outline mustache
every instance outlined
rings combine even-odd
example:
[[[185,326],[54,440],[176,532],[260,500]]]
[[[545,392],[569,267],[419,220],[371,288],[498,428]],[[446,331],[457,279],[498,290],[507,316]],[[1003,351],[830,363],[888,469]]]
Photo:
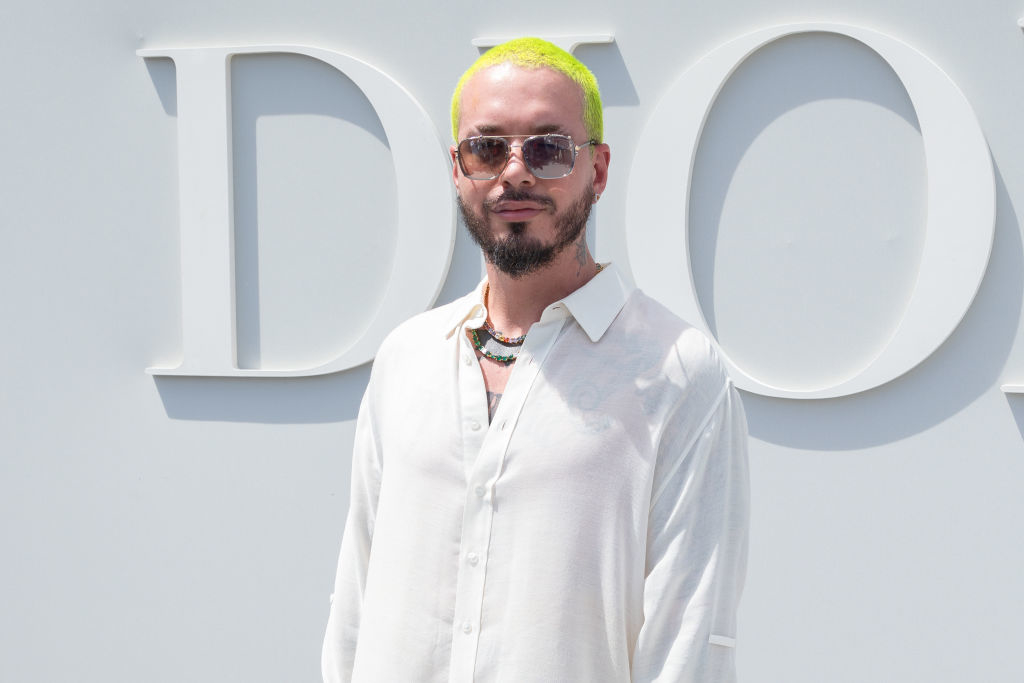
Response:
[[[487,199],[483,202],[486,210],[493,210],[496,205],[502,202],[513,201],[526,201],[533,202],[548,208],[554,210],[555,206],[553,200],[548,197],[534,194],[528,191],[511,188],[507,188],[497,197],[493,199]]]

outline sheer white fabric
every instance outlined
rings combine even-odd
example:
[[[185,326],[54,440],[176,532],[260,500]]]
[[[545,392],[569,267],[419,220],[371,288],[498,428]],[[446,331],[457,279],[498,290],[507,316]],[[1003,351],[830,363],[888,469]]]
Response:
[[[734,680],[735,617],[746,565],[748,511],[747,434],[741,403],[706,337],[639,291],[628,288],[612,265],[564,300],[551,305],[531,328],[492,422],[488,418],[483,379],[465,330],[483,324],[482,288],[453,303],[415,317],[390,334],[378,353],[357,422],[350,501],[323,654],[325,682],[604,682],[649,681],[716,683]]]

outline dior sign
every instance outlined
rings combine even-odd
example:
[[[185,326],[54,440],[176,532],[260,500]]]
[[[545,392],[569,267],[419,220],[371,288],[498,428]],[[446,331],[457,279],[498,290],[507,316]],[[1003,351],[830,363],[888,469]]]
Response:
[[[454,240],[455,214],[446,146],[424,109],[395,80],[369,64],[333,50],[303,45],[255,45],[141,50],[139,56],[172,58],[177,71],[182,280],[183,362],[176,368],[149,368],[156,375],[255,377],[310,376],[345,370],[370,360],[384,336],[398,323],[432,305],[447,274]],[[234,298],[229,62],[234,55],[284,53],[312,57],[342,72],[363,91],[383,125],[393,156],[398,192],[398,235],[393,273],[375,316],[361,337],[334,359],[317,367],[267,370],[237,367]],[[689,252],[689,199],[694,161],[707,117],[721,89],[739,65],[763,47],[788,36],[811,32],[843,35],[869,47],[890,65],[904,86],[918,117],[927,167],[927,227],[917,280],[902,319],[880,353],[857,373],[830,386],[806,390],[763,382],[722,353],[738,386],[754,393],[789,398],[822,398],[844,396],[877,387],[914,368],[943,343],[966,313],[986,270],[994,233],[995,181],[987,146],[972,108],[952,80],[928,58],[899,40],[857,26],[815,23],[780,26],[757,31],[720,46],[684,72],[655,107],[638,142],[629,175],[626,235],[636,284],[711,334],[696,294]],[[678,196],[681,188],[687,201],[676,219],[662,213],[657,197]],[[580,36],[550,38],[570,51],[580,44],[608,42],[611,36]],[[666,129],[675,131],[683,149],[670,157],[662,153],[660,139]],[[436,215],[437,221],[413,224],[413,215]],[[499,39],[477,39],[474,44],[486,47]]]

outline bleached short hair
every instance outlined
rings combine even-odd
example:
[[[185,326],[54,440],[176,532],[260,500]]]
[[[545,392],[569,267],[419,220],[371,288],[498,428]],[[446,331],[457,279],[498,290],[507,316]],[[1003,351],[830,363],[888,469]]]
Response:
[[[460,78],[454,90],[451,105],[452,133],[454,140],[458,141],[458,135],[462,91],[465,84],[475,73],[492,66],[507,63],[526,68],[549,68],[565,75],[580,87],[583,105],[583,120],[589,139],[603,143],[603,119],[601,99],[596,79],[590,70],[581,62],[569,53],[548,41],[532,37],[525,37],[508,41],[492,48],[479,57]]]

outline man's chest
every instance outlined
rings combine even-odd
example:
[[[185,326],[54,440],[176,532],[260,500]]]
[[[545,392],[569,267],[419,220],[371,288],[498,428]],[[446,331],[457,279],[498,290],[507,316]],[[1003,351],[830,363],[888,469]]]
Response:
[[[590,484],[604,486],[608,480],[640,485],[632,494],[641,494],[656,460],[665,408],[677,401],[680,388],[662,380],[651,360],[625,348],[592,345],[574,326],[559,338],[559,326],[548,330],[532,330],[523,351],[514,363],[498,363],[480,358],[468,339],[452,338],[445,355],[450,362],[420,369],[415,382],[389,383],[390,396],[403,389],[416,398],[410,406],[389,402],[381,405],[387,416],[379,424],[385,481],[400,479],[409,487],[434,486],[443,481],[460,487],[519,483],[543,490],[552,478],[584,495],[598,491],[588,490]]]
[[[508,363],[495,361],[484,356],[477,350],[476,357],[483,380],[485,389],[488,415],[488,422],[492,421],[502,399],[515,363]]]

